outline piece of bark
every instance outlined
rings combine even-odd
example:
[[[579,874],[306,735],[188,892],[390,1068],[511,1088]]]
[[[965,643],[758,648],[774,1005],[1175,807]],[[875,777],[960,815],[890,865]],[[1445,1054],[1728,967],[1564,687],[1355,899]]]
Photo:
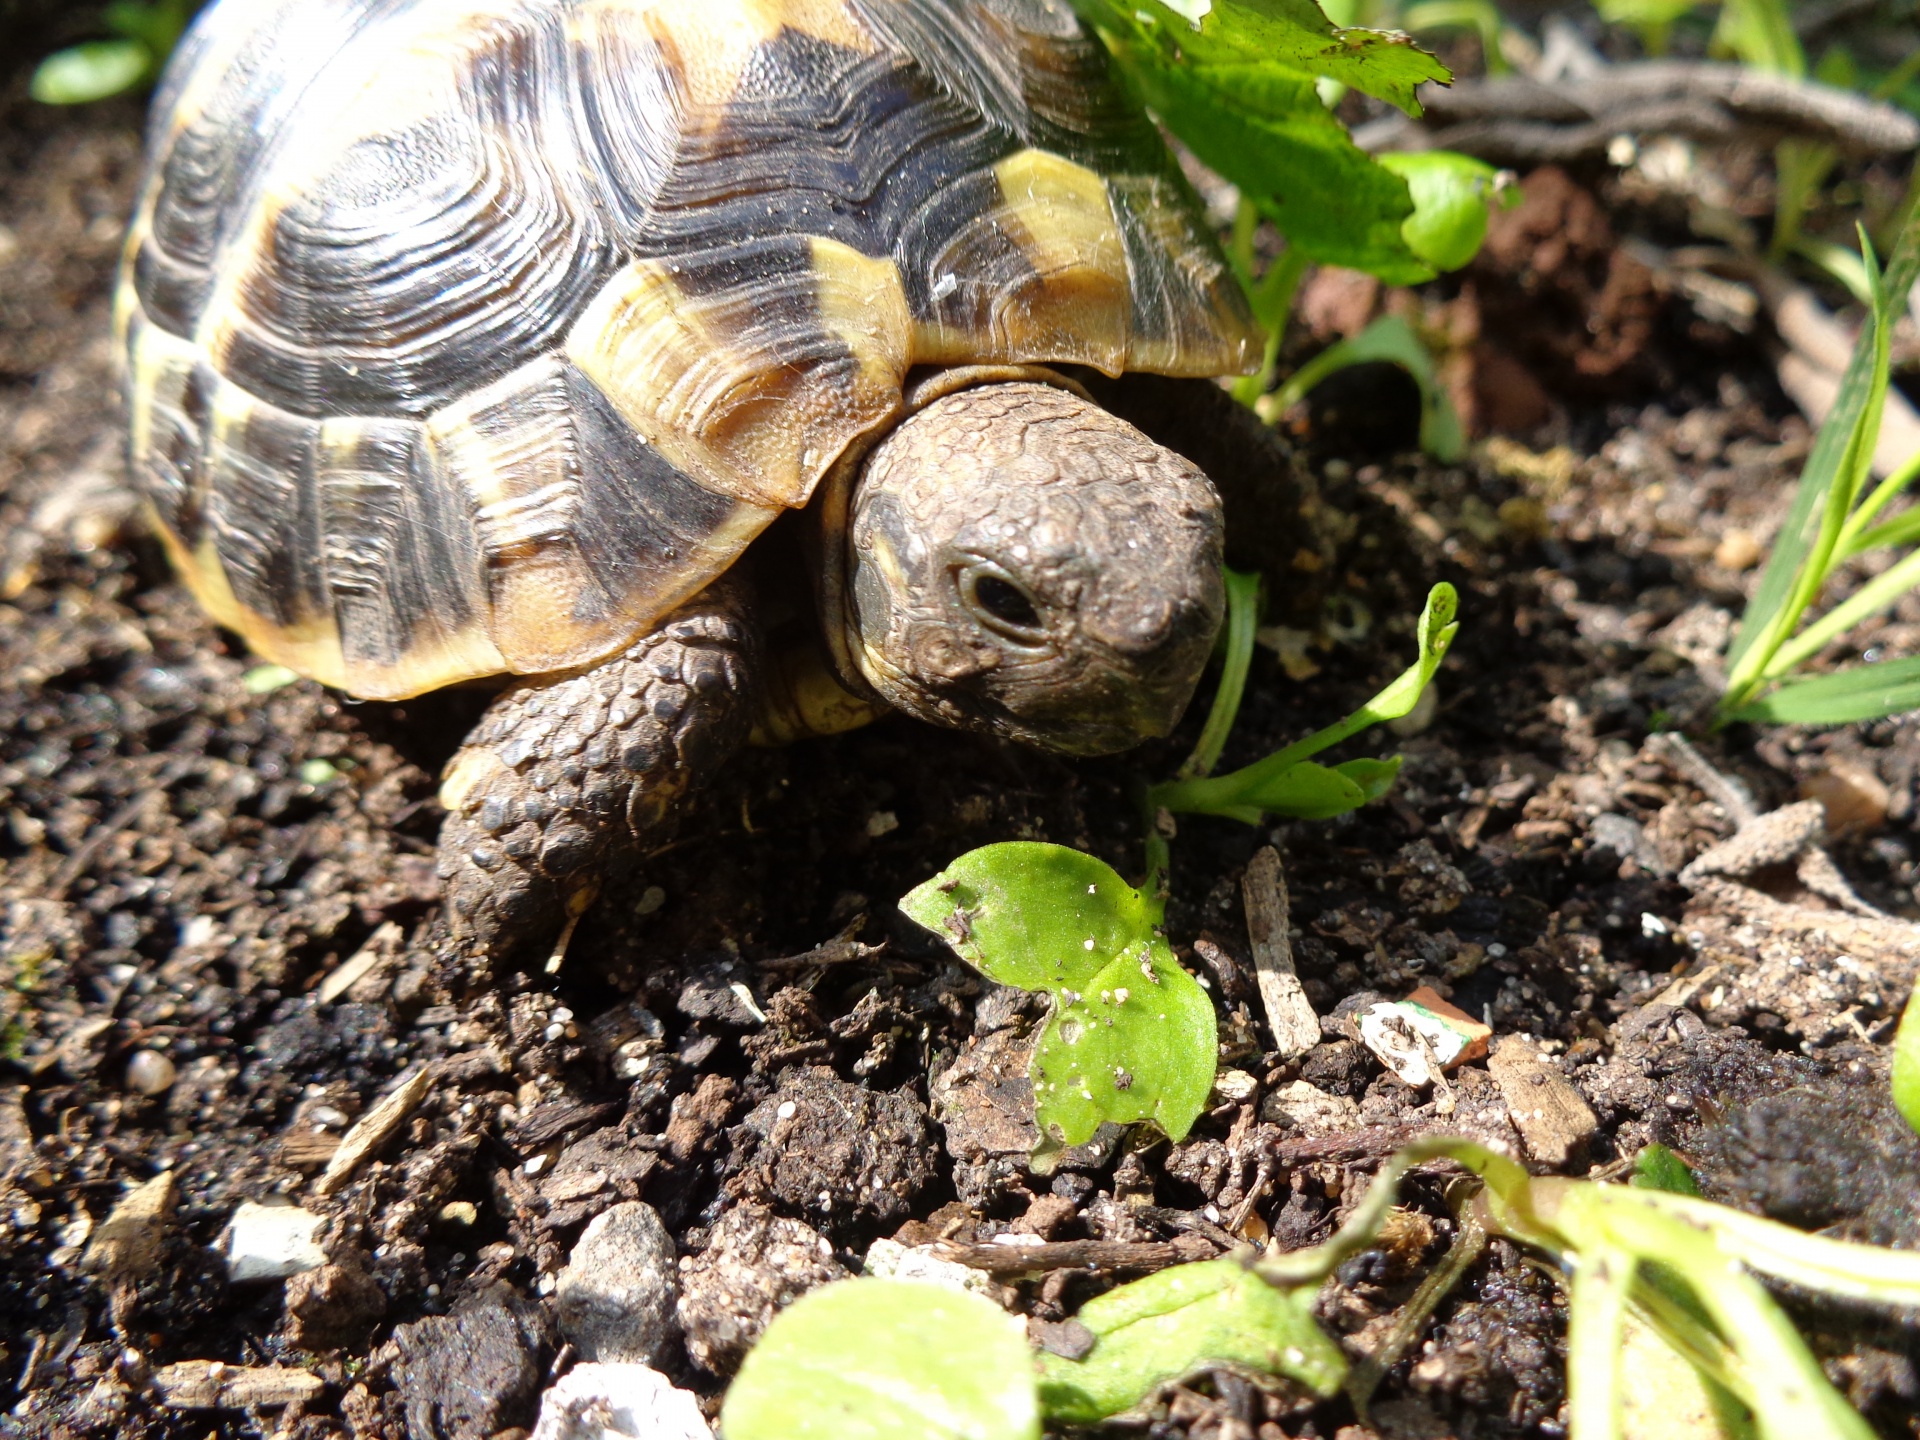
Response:
[[[320,1376],[285,1366],[248,1367],[228,1365],[213,1361],[187,1361],[163,1367],[153,1373],[153,1382],[164,1405],[173,1409],[244,1409],[257,1406],[276,1407],[316,1398],[326,1387]]]
[[[1311,1049],[1320,1039],[1320,1022],[1302,988],[1295,969],[1290,933],[1290,903],[1280,856],[1272,846],[1261,848],[1250,860],[1243,878],[1243,900],[1260,994],[1281,1060],[1293,1058]]]
[[[1597,1118],[1578,1091],[1530,1042],[1518,1036],[1505,1037],[1489,1059],[1488,1068],[1498,1087],[1532,1160],[1557,1169],[1582,1156],[1597,1129]]]
[[[962,1244],[938,1241],[933,1248],[937,1257],[1000,1276],[1025,1275],[1060,1269],[1153,1271],[1177,1264],[1214,1258],[1219,1252],[1212,1243],[1197,1235],[1183,1234],[1168,1242],[1138,1242],[1078,1240],[1032,1244]]]
[[[422,1066],[404,1078],[394,1089],[358,1120],[344,1136],[315,1187],[321,1195],[331,1194],[345,1184],[359,1164],[381,1146],[426,1094],[431,1085],[431,1071]]]

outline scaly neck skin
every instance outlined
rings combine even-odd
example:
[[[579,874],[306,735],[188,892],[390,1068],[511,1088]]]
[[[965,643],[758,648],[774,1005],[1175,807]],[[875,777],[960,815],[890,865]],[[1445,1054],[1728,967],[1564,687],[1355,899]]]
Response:
[[[852,693],[837,677],[833,664],[813,635],[797,636],[768,655],[758,686],[755,721],[748,743],[764,748],[854,730],[891,713],[891,708],[877,698]]]

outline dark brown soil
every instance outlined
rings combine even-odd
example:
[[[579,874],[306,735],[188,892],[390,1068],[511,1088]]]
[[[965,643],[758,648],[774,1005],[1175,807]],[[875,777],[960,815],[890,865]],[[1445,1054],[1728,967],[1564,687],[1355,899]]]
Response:
[[[590,1219],[625,1200],[644,1199],[738,1314],[859,1265],[874,1238],[985,1240],[1010,1229],[1208,1256],[1250,1237],[1294,1247],[1323,1237],[1392,1146],[1419,1130],[1454,1129],[1526,1152],[1488,1068],[1456,1070],[1448,1096],[1401,1085],[1341,1028],[1355,995],[1434,985],[1501,1034],[1534,1036],[1598,1115],[1599,1131],[1565,1171],[1613,1175],[1649,1140],[1678,1147],[1717,1197],[1808,1226],[1913,1246],[1920,1151],[1882,1101],[1890,1024],[1913,978],[1912,956],[1841,925],[1793,928],[1810,908],[1737,912],[1688,895],[1676,872],[1731,824],[1643,743],[1711,698],[1693,662],[1753,576],[1715,563],[1770,535],[1808,442],[1755,343],[1695,320],[1615,246],[1614,196],[1547,174],[1471,273],[1419,301],[1470,413],[1517,430],[1450,468],[1388,451],[1409,400],[1391,376],[1344,379],[1296,431],[1322,483],[1338,578],[1317,629],[1260,651],[1227,764],[1243,763],[1344,713],[1406,662],[1418,601],[1437,578],[1460,586],[1464,624],[1429,723],[1396,740],[1408,764],[1388,800],[1339,821],[1269,828],[1187,819],[1175,841],[1170,933],[1218,998],[1227,1064],[1251,1079],[1177,1147],[1131,1135],[1089,1148],[1049,1179],[1028,1174],[1017,1133],[1019,1069],[988,1065],[1033,1024],[1034,1006],[988,988],[894,911],[894,900],[968,847],[1043,837],[1140,869],[1131,782],[1171,770],[1196,730],[1120,762],[1078,765],[892,721],[835,741],[746,755],[688,814],[679,843],[606,892],[576,933],[560,973],[474,977],[443,957],[433,863],[435,775],[486,698],[470,692],[363,706],[302,681],[256,694],[253,662],[174,585],[122,498],[106,300],[139,150],[135,104],[55,115],[15,91],[0,113],[0,914],[0,1429],[25,1435],[516,1435],[571,1352],[555,1325],[554,1279]],[[1562,1291],[1518,1252],[1497,1243],[1382,1387],[1367,1432],[1349,1410],[1215,1376],[1162,1398],[1148,1433],[1190,1437],[1563,1435]],[[1766,810],[1806,792],[1858,801],[1833,853],[1866,900],[1915,919],[1915,720],[1826,731],[1731,731],[1702,745]],[[1286,860],[1299,966],[1328,1038],[1298,1062],[1277,1063],[1253,987],[1239,880],[1254,849],[1272,842]],[[1363,1355],[1452,1233],[1438,1173],[1409,1183],[1415,1239],[1349,1264],[1322,1297],[1328,1325]],[[1887,1436],[1920,1434],[1920,1332],[1808,1310],[1834,1375]],[[228,1282],[220,1238],[238,1204],[278,1196],[323,1216],[328,1268],[288,1281]],[[296,1400],[198,1409],[153,1378],[201,1361],[319,1376]],[[396,1129],[336,1187],[318,1178],[351,1123],[420,1066],[426,1087]],[[740,1345],[712,1326],[673,1344],[660,1366],[716,1401]],[[130,1257],[101,1239],[124,1195],[169,1172],[156,1249]],[[1056,1322],[1115,1275],[1076,1267],[1018,1282],[1010,1303]],[[1300,1079],[1348,1103],[1311,1135],[1263,1117],[1263,1098]],[[1853,649],[1920,651],[1920,603],[1911,599]],[[743,1281],[728,1246],[788,1267]],[[356,956],[372,965],[323,1001],[324,980]],[[932,1109],[933,1091],[969,1096],[966,1114]],[[1339,329],[1339,294],[1304,307]]]

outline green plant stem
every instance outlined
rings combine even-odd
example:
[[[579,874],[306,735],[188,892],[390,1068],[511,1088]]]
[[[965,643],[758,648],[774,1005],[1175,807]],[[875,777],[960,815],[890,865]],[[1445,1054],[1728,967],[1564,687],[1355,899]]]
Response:
[[[1292,765],[1338,743],[1375,723],[1375,719],[1362,710],[1227,776],[1211,779],[1176,780],[1151,787],[1149,793],[1156,808],[1165,808],[1175,813],[1223,813],[1218,807],[1237,794],[1283,772]]]
[[[1873,87],[1869,97],[1879,101],[1891,101],[1911,80],[1920,75],[1920,47],[1910,53]]]
[[[1448,1251],[1398,1313],[1386,1338],[1370,1353],[1355,1363],[1345,1388],[1357,1414],[1365,1423],[1372,1397],[1382,1379],[1405,1354],[1435,1311],[1486,1250],[1487,1236],[1476,1211],[1468,1204],[1456,1206],[1456,1235]]]
[[[1217,764],[1240,708],[1254,646],[1259,610],[1260,575],[1223,568],[1228,608],[1226,643],[1221,675],[1203,731],[1191,754],[1176,773],[1180,780],[1209,776]]]
[[[1284,414],[1327,378],[1351,362],[1352,340],[1343,340],[1324,349],[1291,374],[1275,392],[1264,400],[1261,407],[1264,413],[1276,419]]]
[[[1255,374],[1241,377],[1234,382],[1232,393],[1241,403],[1252,406],[1271,385],[1299,286],[1311,262],[1306,252],[1297,246],[1290,244],[1249,292],[1255,314],[1267,332],[1261,367]],[[1247,260],[1251,264],[1250,245]]]
[[[1153,911],[1156,925],[1163,923],[1168,895],[1168,872],[1170,864],[1170,847],[1168,839],[1159,829],[1160,806],[1155,802],[1153,790],[1142,786],[1141,805],[1144,856],[1147,867],[1139,891]]]

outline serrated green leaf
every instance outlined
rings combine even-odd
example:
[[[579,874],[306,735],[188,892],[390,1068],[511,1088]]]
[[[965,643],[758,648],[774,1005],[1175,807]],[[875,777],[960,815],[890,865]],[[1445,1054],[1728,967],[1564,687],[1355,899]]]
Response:
[[[1035,1119],[1053,1149],[1086,1143],[1102,1123],[1152,1121],[1174,1141],[1182,1141],[1207,1103],[1217,1066],[1217,1030],[1211,1001],[1194,979],[1183,970],[1163,940],[1150,939],[1114,959],[1079,990],[1056,992],[1056,1007],[1037,1042],[1030,1071],[1035,1098]]]
[[[1333,26],[1310,0],[1217,0],[1209,5],[1182,5],[1183,14],[1156,0],[1074,0],[1077,11],[1100,34],[1136,95],[1200,158],[1234,184],[1281,228],[1298,251],[1322,262],[1364,269],[1398,285],[1431,278],[1433,272],[1408,247],[1400,226],[1414,210],[1404,182],[1360,151],[1320,99],[1316,80],[1334,79],[1418,113],[1412,92],[1421,81],[1450,79],[1443,66],[1401,34]]]
[[[1177,65],[1142,61],[1139,50],[1121,45],[1115,52],[1140,98],[1205,163],[1237,186],[1304,253],[1319,262],[1363,270],[1396,284],[1420,283],[1434,274],[1407,245],[1401,226],[1414,209],[1405,182],[1368,158],[1321,103],[1311,78],[1275,65],[1191,62]]]
[[[31,98],[44,104],[69,105],[88,103],[123,93],[142,83],[153,67],[153,56],[144,43],[130,39],[90,41],[57,52],[43,60],[34,72],[30,87]]]
[[[1040,1429],[1033,1361],[1020,1323],[980,1296],[923,1282],[853,1279],[814,1290],[780,1313],[747,1357],[724,1402],[721,1426],[728,1440],[1038,1440]]]
[[[1178,11],[1157,0],[1074,0],[1075,8],[1088,23],[1108,31],[1140,30],[1161,50],[1201,64],[1227,62],[1262,64],[1339,82],[1419,116],[1415,87],[1427,81],[1450,82],[1450,71],[1403,32],[1335,26],[1312,0],[1214,0],[1209,4],[1185,3]]]
[[[1084,992],[1095,976],[1123,954],[1153,939],[1154,916],[1146,900],[1101,860],[1063,846],[1034,842],[1005,842],[971,850],[900,900],[902,912],[949,943],[961,957],[993,981],[1031,990]]]
[[[1857,666],[1829,674],[1783,681],[1776,688],[1729,712],[1726,719],[1751,723],[1844,724],[1880,718],[1920,709],[1920,656],[1872,665]]]
[[[1346,1375],[1344,1356],[1313,1319],[1317,1284],[1291,1288],[1271,1286],[1233,1259],[1179,1266],[1116,1289],[1087,1303],[1076,1318],[1097,1335],[1094,1349],[1080,1362],[1049,1355],[1042,1358],[1041,1402],[1049,1418],[1063,1424],[1090,1424],[1132,1408],[1157,1388],[1210,1368],[1229,1367],[1288,1377],[1321,1397],[1335,1394]]]
[[[1375,157],[1378,163],[1407,181],[1414,209],[1401,228],[1404,240],[1421,260],[1439,271],[1457,270],[1472,261],[1485,239],[1490,209],[1497,201],[1498,170],[1477,158],[1449,151],[1436,150],[1420,152],[1390,152]]]

